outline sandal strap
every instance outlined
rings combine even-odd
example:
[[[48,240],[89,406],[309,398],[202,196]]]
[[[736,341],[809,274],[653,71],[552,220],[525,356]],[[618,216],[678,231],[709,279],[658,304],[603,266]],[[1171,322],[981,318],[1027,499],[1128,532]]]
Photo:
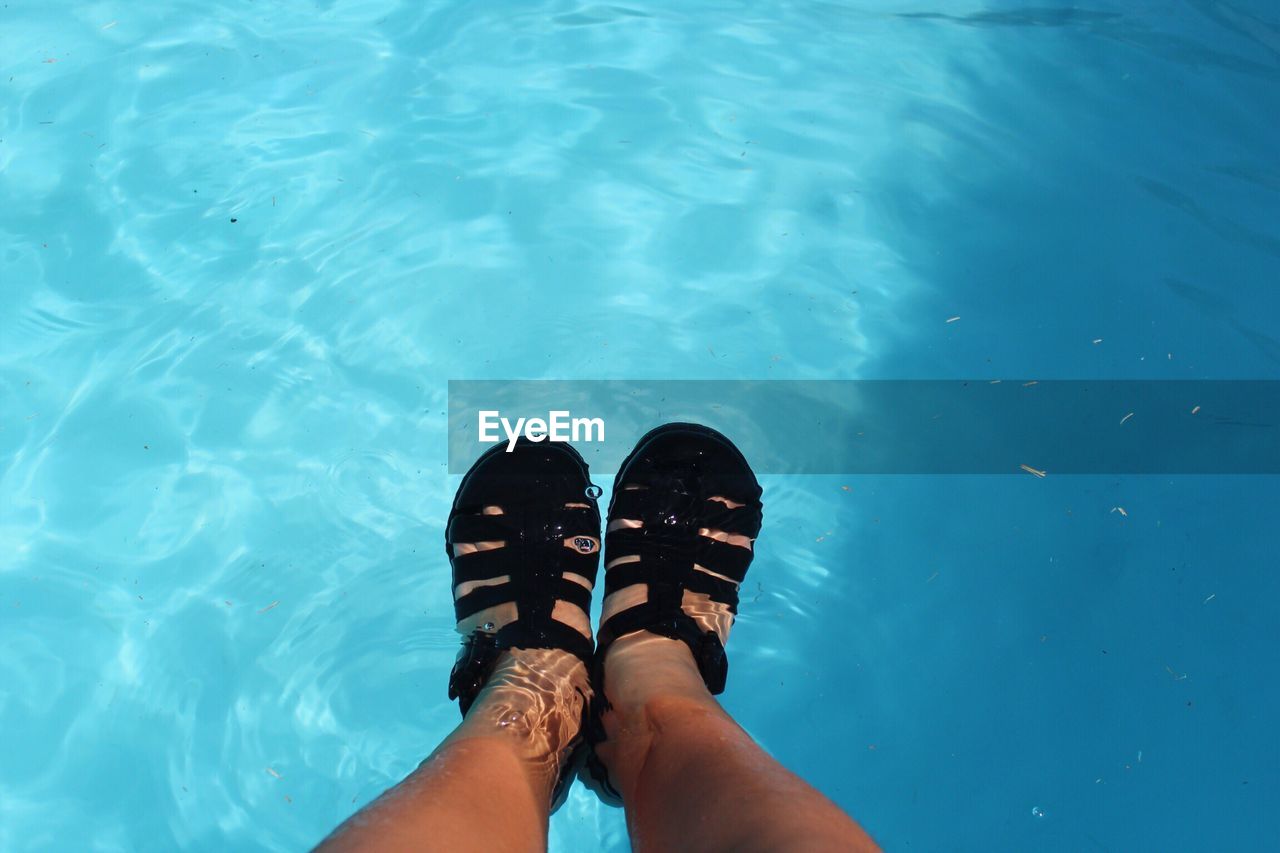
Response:
[[[515,603],[521,618],[533,618],[540,610],[539,605],[549,604],[546,615],[550,617],[550,607],[554,607],[555,601],[566,601],[577,606],[589,615],[591,603],[592,591],[572,580],[562,577],[551,577],[540,580],[536,596],[524,596],[515,581],[479,587],[454,600],[455,621],[461,621],[487,608],[508,603]]]
[[[696,562],[717,574],[730,578],[737,584],[742,583],[754,556],[753,549],[705,537],[701,537],[696,555]]]
[[[757,496],[732,509],[723,502],[709,497],[690,502],[693,515],[698,519],[701,527],[752,537],[758,534],[762,524],[762,508]],[[614,495],[610,515],[614,517],[640,520],[654,510],[651,488],[623,489]],[[741,485],[736,485],[733,490],[741,492]]]
[[[704,594],[716,601],[728,606],[731,612],[736,614],[739,601],[738,588],[737,584],[701,571],[696,570],[682,580],[684,589]],[[616,567],[608,571],[605,583],[614,585],[614,589],[622,589],[637,584],[651,584],[668,580],[665,576],[672,570],[641,563],[628,563]]]
[[[512,576],[523,571],[530,557],[525,550],[509,542],[506,546],[484,551],[477,551],[453,557],[455,583],[492,580],[505,576]],[[554,574],[569,572],[585,577],[594,587],[598,566],[598,553],[584,554],[568,549],[561,543],[555,543],[555,548],[565,553],[541,552],[532,556],[536,559],[554,563]]]
[[[555,620],[537,624],[519,619],[492,633],[477,629],[465,638],[463,654],[459,656],[451,672],[448,685],[449,700],[458,699],[464,717],[487,680],[501,651],[512,648],[557,648],[573,654],[591,669],[593,648],[592,641],[570,626]]]
[[[562,539],[576,535],[593,535],[598,528],[596,510],[582,507],[530,508],[517,508],[503,514],[484,515],[481,507],[460,507],[450,519],[446,532],[446,545],[499,540],[531,540]]]
[[[638,556],[641,561],[674,562],[691,567],[695,563],[710,571],[728,578],[739,584],[743,581],[754,556],[752,549],[694,534],[697,538],[691,541],[688,536],[657,531],[647,531],[643,528],[623,528],[609,533],[607,540],[610,562],[622,557]],[[616,569],[606,571],[606,595],[627,584],[619,584],[613,573]]]
[[[679,610],[673,612],[651,600],[616,613],[599,630],[598,649],[605,649],[617,639],[628,634],[643,630],[683,642],[690,648],[699,671],[710,692],[715,695],[723,692],[727,680],[728,662],[724,647],[716,633],[709,630],[704,631],[691,616]],[[603,683],[603,653],[598,651],[594,662],[600,678],[597,683]]]
[[[743,506],[731,508],[720,501],[706,499],[698,512],[704,527],[729,533],[754,537],[759,534],[762,524],[762,507],[758,500],[747,503]]]

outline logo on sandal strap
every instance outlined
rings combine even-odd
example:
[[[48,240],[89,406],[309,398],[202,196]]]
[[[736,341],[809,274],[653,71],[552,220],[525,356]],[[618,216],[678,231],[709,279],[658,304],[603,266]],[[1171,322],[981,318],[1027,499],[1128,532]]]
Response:
[[[582,554],[587,554],[594,553],[598,548],[598,543],[595,539],[588,537],[574,537],[572,541],[573,546]]]

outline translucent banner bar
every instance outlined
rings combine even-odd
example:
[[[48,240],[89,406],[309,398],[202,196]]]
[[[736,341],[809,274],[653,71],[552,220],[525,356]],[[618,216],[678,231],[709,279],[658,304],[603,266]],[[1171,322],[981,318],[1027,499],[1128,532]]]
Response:
[[[449,471],[462,474],[483,449],[518,434],[572,442],[598,475],[613,474],[634,443],[648,429],[671,420],[704,423],[732,437],[759,474],[1221,474],[1280,474],[1280,381],[1242,381],[814,380],[651,380],[455,380],[449,382]]]

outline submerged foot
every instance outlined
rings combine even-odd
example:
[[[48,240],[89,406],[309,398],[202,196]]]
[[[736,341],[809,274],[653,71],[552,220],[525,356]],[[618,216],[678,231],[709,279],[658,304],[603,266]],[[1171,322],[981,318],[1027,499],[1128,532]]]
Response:
[[[558,779],[578,744],[591,689],[587,666],[593,647],[588,610],[599,558],[599,514],[582,457],[565,445],[551,446],[521,442],[510,455],[496,448],[484,454],[463,480],[450,517],[446,548],[453,568],[453,590],[457,629],[465,640],[450,680],[450,697],[460,699],[466,735],[509,737],[551,786]]]
[[[607,529],[606,597],[603,608],[595,673],[596,689],[604,691],[604,700],[596,703],[597,722],[591,735],[597,744],[592,772],[610,793],[606,770],[616,755],[614,740],[636,742],[634,738],[617,738],[621,727],[643,725],[645,708],[655,701],[716,705],[710,696],[723,690],[728,665],[723,651],[737,610],[738,590],[753,557],[753,542],[761,524],[761,490],[745,459],[726,437],[705,427],[673,423],[644,436],[618,473]]]

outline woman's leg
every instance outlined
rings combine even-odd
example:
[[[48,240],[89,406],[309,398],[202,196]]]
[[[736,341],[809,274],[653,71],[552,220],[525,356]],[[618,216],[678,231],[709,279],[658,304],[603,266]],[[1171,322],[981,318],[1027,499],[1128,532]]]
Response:
[[[489,680],[462,722],[416,770],[334,831],[316,850],[328,853],[339,851],[394,851],[425,850],[474,851],[545,851],[550,800],[564,749],[579,730],[587,675],[584,665],[574,656],[556,649],[517,649],[504,652]]]
[[[325,853],[340,851],[545,851],[550,803],[561,766],[579,732],[590,687],[586,667],[578,657],[558,648],[514,648],[502,652],[461,724],[409,776],[340,826],[316,849]],[[478,611],[458,622],[457,630],[464,638],[477,629],[496,632],[519,617],[515,601],[505,601]],[[551,616],[592,639],[588,613],[566,601],[555,601]],[[505,540],[453,544],[454,558],[505,548]],[[510,580],[505,576],[486,580],[471,580],[456,584],[455,597]],[[599,550],[596,536],[566,537],[564,547],[580,551],[584,540]],[[563,576],[591,590],[591,580],[566,571]],[[482,508],[482,515],[503,515],[503,507],[491,504]],[[590,508],[589,504],[570,502],[564,508]]]
[[[868,835],[832,802],[769,756],[733,721],[708,692],[685,643],[641,632],[618,639],[607,652],[604,683],[613,711],[604,716],[608,740],[596,747],[623,799],[634,849],[638,851],[861,851],[878,849]]]

